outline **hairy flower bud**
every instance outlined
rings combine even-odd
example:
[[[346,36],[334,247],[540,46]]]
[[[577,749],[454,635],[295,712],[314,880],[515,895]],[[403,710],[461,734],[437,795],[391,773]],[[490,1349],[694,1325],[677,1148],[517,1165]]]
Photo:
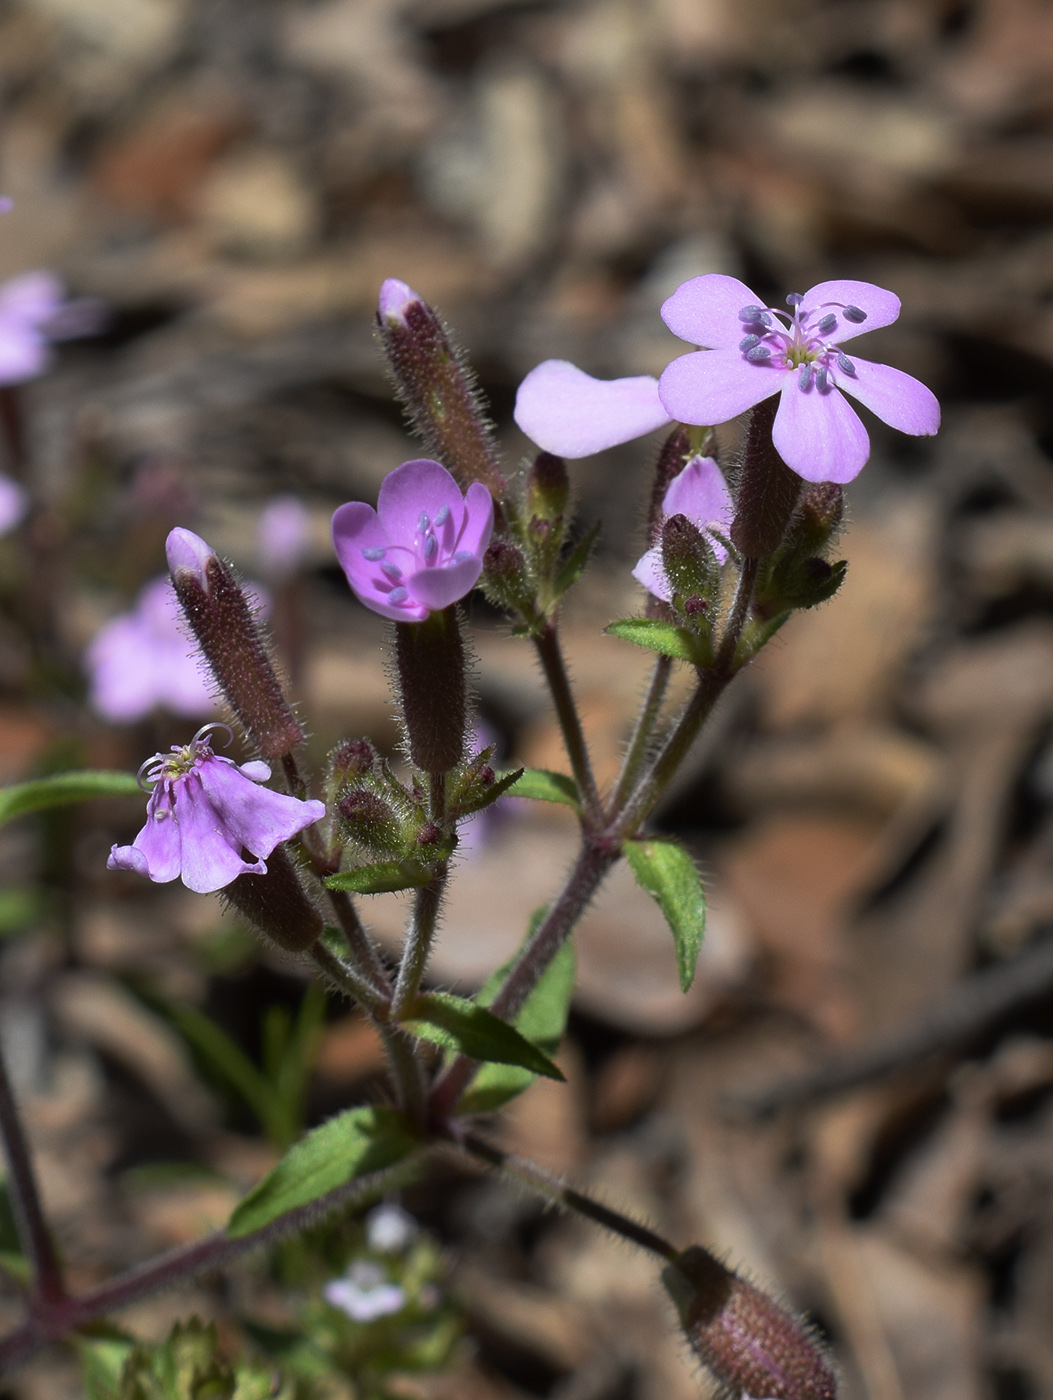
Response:
[[[350,788],[338,798],[337,807],[343,827],[348,837],[364,845],[387,853],[400,852],[404,845],[402,827],[394,810],[389,803],[372,791],[362,788]]]
[[[432,613],[421,623],[397,623],[396,628],[396,652],[402,711],[412,761],[427,773],[444,773],[455,767],[463,756],[468,716],[465,651],[455,607]]]
[[[304,737],[300,724],[284,696],[257,618],[231,570],[200,537],[181,527],[170,532],[166,546],[176,595],[202,652],[233,711],[266,760],[287,755]]]
[[[256,875],[242,874],[224,889],[224,895],[239,912],[277,945],[290,952],[305,952],[321,935],[324,927],[322,916],[308,897],[292,862],[283,847],[277,847],[270,855],[266,874]]]
[[[827,1361],[805,1326],[753,1285],[747,1283],[698,1246],[685,1251],[663,1271],[663,1282],[677,1307],[686,1335],[695,1353],[731,1395],[746,1395],[773,1400],[836,1400],[836,1381]]]
[[[473,377],[434,310],[405,284],[390,278],[382,286],[379,302],[378,327],[401,399],[413,424],[432,453],[465,482],[481,481],[496,498],[502,495],[507,484],[497,464],[490,426],[482,410]]]
[[[521,609],[533,600],[533,591],[530,576],[523,553],[518,546],[505,538],[492,539],[484,555],[482,581],[487,594],[500,605],[510,610]]]
[[[565,513],[569,498],[569,480],[564,460],[560,457],[547,452],[540,452],[536,458],[527,475],[527,515],[543,520],[556,521]]]
[[[662,524],[665,515],[664,504],[666,493],[672,482],[683,470],[690,454],[690,436],[687,428],[678,424],[662,445],[656,464],[648,515],[648,542],[652,546],[658,543]]]
[[[666,520],[661,531],[660,544],[663,569],[674,598],[704,600],[719,587],[719,566],[715,555],[705,536],[692,521],[682,514],[674,514]],[[701,610],[695,607],[693,611],[697,613]]]
[[[344,741],[331,750],[327,761],[328,785],[332,791],[337,791],[355,778],[373,771],[376,761],[376,752],[369,740],[365,738]]]

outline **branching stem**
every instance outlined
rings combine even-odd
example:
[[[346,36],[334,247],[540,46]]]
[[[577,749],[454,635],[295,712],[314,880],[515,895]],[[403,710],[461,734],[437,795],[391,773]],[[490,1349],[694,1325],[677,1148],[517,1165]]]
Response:
[[[0,1051],[0,1126],[8,1172],[8,1187],[22,1249],[33,1270],[33,1289],[36,1301],[48,1313],[67,1298],[61,1267],[45,1221],[29,1148],[3,1056]]]

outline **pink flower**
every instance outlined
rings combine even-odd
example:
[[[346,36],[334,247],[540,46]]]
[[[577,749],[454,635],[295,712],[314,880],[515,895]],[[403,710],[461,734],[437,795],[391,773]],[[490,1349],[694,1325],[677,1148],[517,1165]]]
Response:
[[[0,285],[0,385],[15,384],[36,377],[48,367],[51,341],[90,334],[98,329],[102,318],[101,304],[93,299],[65,302],[62,281],[47,271],[35,271],[18,276]]]
[[[111,723],[131,723],[148,715],[156,706],[190,718],[215,712],[214,684],[206,664],[185,632],[181,613],[170,578],[165,575],[144,585],[131,611],[113,618],[103,626],[88,648],[85,661],[91,676],[91,704],[96,711]]]
[[[131,846],[113,846],[106,867],[131,871],[162,884],[179,876],[189,889],[206,894],[224,887],[242,874],[266,874],[266,859],[280,842],[286,841],[325,815],[322,801],[304,801],[257,786],[271,776],[267,764],[257,761],[240,765],[212,751],[210,732],[226,725],[210,724],[200,729],[188,746],[155,755],[139,770],[152,785],[147,808],[147,821]],[[242,857],[243,849],[252,856],[252,864]]]
[[[568,458],[580,458],[634,439],[670,422],[670,415],[658,396],[658,381],[650,376],[627,377],[608,381],[596,379],[566,360],[548,360],[537,366],[521,382],[517,394],[513,418],[522,431],[543,450]]]
[[[940,413],[936,398],[923,384],[897,369],[845,354],[840,345],[863,332],[891,324],[899,317],[900,300],[892,293],[864,281],[832,280],[788,297],[789,313],[761,306],[754,293],[735,277],[708,273],[683,283],[663,305],[662,317],[677,336],[707,348],[681,357],[668,366],[659,382],[659,395],[669,414],[685,423],[713,425],[731,419],[776,393],[782,394],[773,429],[774,446],[788,466],[806,481],[847,483],[857,475],[870,455],[868,434],[843,393],[850,394],[892,427],[913,435],[932,435],[939,429]]]
[[[382,483],[376,510],[362,502],[345,503],[333,516],[332,533],[335,550],[352,590],[365,606],[385,617],[402,622],[419,621],[463,598],[477,582],[493,524],[493,500],[483,484],[474,481],[463,497],[450,472],[432,459],[416,459],[398,466]]]
[[[663,499],[663,516],[683,515],[703,532],[716,527],[723,535],[729,532],[734,512],[734,505],[723,475],[714,459],[695,455],[671,482]],[[656,544],[642,556],[633,570],[633,576],[654,596],[665,602],[672,602],[673,592],[668,583],[663,566],[661,546]],[[710,534],[707,541],[721,564],[727,558],[727,549]]]

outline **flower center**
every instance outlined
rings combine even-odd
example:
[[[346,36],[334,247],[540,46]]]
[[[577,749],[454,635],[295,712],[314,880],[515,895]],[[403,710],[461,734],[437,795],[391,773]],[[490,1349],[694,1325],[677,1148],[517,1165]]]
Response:
[[[173,745],[169,753],[157,753],[142,764],[137,775],[140,787],[149,792],[160,783],[173,781],[187,776],[201,760],[212,756],[211,732],[222,728],[227,734],[227,743],[231,742],[233,733],[229,726],[217,721],[201,727],[188,745],[182,746]]]
[[[740,309],[738,316],[746,333],[738,347],[747,361],[760,367],[770,367],[798,371],[798,383],[803,392],[815,387],[819,392],[827,392],[836,371],[849,377],[855,377],[855,366],[832,340],[842,321],[856,326],[866,320],[866,313],[854,305],[830,302],[802,312],[803,295],[792,293],[786,298],[793,314],[753,304]]]
[[[362,549],[362,555],[369,562],[377,564],[378,568],[371,581],[379,593],[384,594],[388,603],[397,606],[414,604],[403,576],[408,572],[412,574],[424,568],[439,568],[471,557],[470,552],[457,549],[467,521],[466,512],[459,531],[455,531],[451,508],[444,503],[431,518],[425,510],[420,512],[412,544],[392,544],[385,547],[367,547]]]

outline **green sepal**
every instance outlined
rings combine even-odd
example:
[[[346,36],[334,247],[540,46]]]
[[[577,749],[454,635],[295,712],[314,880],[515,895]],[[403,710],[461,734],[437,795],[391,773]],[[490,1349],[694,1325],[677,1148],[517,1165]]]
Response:
[[[708,637],[693,633],[689,629],[661,619],[641,618],[629,618],[616,621],[608,625],[605,630],[609,634],[664,655],[683,660],[700,667],[712,664],[711,648]]]
[[[658,904],[673,934],[681,990],[687,992],[692,984],[705,930],[706,906],[704,890],[693,860],[681,846],[669,840],[653,838],[641,838],[624,842],[623,850],[637,882]]]
[[[365,1104],[343,1112],[305,1135],[234,1209],[226,1229],[228,1237],[237,1238],[259,1230],[290,1211],[317,1200],[357,1180],[396,1165],[412,1153],[419,1144],[403,1118],[392,1108]]]
[[[572,944],[568,941],[561,947],[544,972],[515,1019],[514,1026],[527,1040],[549,1055],[557,1051],[564,1035],[576,979],[576,961]],[[489,1063],[480,1067],[460,1101],[459,1111],[465,1113],[491,1113],[529,1087],[536,1077],[533,1073],[518,1067]],[[508,971],[514,964],[514,958],[491,977],[477,995],[476,1000],[481,1005],[489,1005]],[[528,933],[528,939],[548,910],[545,906],[532,916]]]
[[[746,663],[762,649],[792,616],[792,612],[788,610],[766,619],[756,617],[746,624],[737,644],[733,663],[737,669]]]
[[[449,807],[452,818],[458,819],[486,808],[506,793],[518,780],[525,770],[521,768],[507,773],[494,775],[488,785],[483,785],[477,772],[468,771],[460,787],[454,787],[449,796]],[[488,762],[493,752],[491,747],[479,756]]]
[[[552,599],[550,610],[581,577],[587,566],[600,533],[601,523],[597,521],[581,538],[557,570],[552,587]]]
[[[417,996],[398,1023],[414,1035],[483,1062],[515,1066],[561,1081],[565,1078],[553,1061],[512,1026],[475,1002],[448,993],[432,992]]]
[[[432,865],[409,859],[402,859],[359,866],[325,877],[324,882],[327,888],[362,894],[376,894],[402,891],[407,889],[424,887],[434,877]]]
[[[101,770],[85,770],[59,773],[0,789],[0,824],[17,816],[51,807],[72,804],[94,799],[130,796],[144,796],[136,775],[117,771]]]
[[[557,803],[579,810],[580,802],[576,785],[571,777],[550,770],[526,768],[518,770],[518,774],[506,790],[512,796]],[[512,775],[498,775],[500,781]]]

